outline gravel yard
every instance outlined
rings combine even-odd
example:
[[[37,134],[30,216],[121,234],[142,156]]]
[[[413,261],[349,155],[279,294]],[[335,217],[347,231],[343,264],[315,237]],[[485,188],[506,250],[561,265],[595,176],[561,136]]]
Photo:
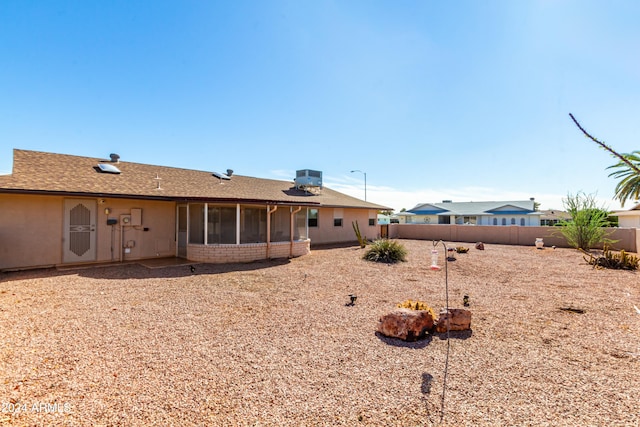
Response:
[[[61,271],[51,270],[0,273],[0,404],[0,425],[79,425],[270,426],[363,425],[420,426],[440,425],[443,381],[448,342],[450,346],[443,425],[571,425],[640,426],[640,312],[640,276],[635,272],[592,269],[577,250],[489,245],[482,251],[472,249],[448,264],[450,307],[462,307],[463,294],[471,296],[472,332],[432,336],[412,344],[376,335],[377,320],[405,299],[422,299],[437,311],[445,305],[445,271],[430,271],[431,241],[402,240],[409,253],[407,262],[391,265],[362,261],[363,250],[355,246],[312,250],[310,255],[296,259],[228,265],[196,264],[193,274],[187,266],[149,268],[135,264]],[[357,295],[355,306],[347,306],[351,292]]]

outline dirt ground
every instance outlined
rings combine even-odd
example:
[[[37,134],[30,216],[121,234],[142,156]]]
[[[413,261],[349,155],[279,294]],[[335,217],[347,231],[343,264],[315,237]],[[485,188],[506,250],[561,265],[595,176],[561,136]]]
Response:
[[[593,269],[576,250],[489,245],[482,252],[467,244],[472,249],[446,265],[440,256],[441,271],[430,271],[431,241],[400,240],[408,251],[407,262],[389,265],[363,261],[360,247],[323,248],[301,258],[229,265],[196,264],[194,273],[188,266],[149,268],[137,264],[59,271],[55,269],[0,273],[0,425],[173,425],[177,426],[374,425],[408,426],[453,425],[501,425],[640,426],[640,277],[637,272]],[[446,305],[447,288],[450,307],[461,307],[464,294],[469,296],[473,330],[430,337],[412,344],[376,334],[378,318],[406,299],[423,300],[437,311]],[[356,305],[348,306],[349,294],[357,295]]]

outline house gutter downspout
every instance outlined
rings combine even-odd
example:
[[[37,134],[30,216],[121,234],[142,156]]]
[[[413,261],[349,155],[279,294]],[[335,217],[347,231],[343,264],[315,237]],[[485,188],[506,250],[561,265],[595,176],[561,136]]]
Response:
[[[267,239],[266,254],[266,258],[268,259],[270,258],[271,238],[270,232],[271,226],[270,228],[271,222],[271,214],[275,212],[276,211],[278,207],[277,205],[270,209],[268,204],[267,206],[267,228],[266,233]]]
[[[302,206],[300,206],[296,209],[291,211],[290,218],[290,245],[289,258],[293,258],[293,249],[294,229],[294,215],[302,210]]]

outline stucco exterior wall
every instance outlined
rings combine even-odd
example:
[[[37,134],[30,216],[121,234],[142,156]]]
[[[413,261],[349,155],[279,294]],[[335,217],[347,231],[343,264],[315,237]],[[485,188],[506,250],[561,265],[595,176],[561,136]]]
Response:
[[[618,217],[619,225],[620,227],[633,228],[640,228],[640,211],[639,211],[637,216],[620,216]]]
[[[552,227],[490,226],[446,225],[396,224],[391,224],[389,230],[390,238],[404,239],[439,240],[454,242],[478,242],[513,245],[534,246],[535,238],[543,238],[546,247],[554,246],[565,247],[569,246],[557,227]],[[612,232],[608,237],[614,240],[619,240],[612,246],[617,249],[624,249],[631,252],[638,252],[639,246],[638,232],[636,228],[623,228],[619,227],[607,229]]]
[[[176,204],[172,202],[105,198],[98,199],[97,222],[97,256],[99,262],[135,260],[147,258],[175,256]],[[141,209],[142,215],[142,222],[140,226],[123,226],[121,216],[131,214],[132,209]],[[107,218],[118,219],[118,225],[107,225]],[[123,246],[133,242],[133,246],[126,253]],[[107,215],[104,210],[108,207],[111,212]]]
[[[0,269],[39,266],[50,266],[62,263],[62,255],[63,198],[59,197],[0,194]]]
[[[347,242],[355,242],[357,239],[351,223],[357,221],[362,236],[370,240],[376,239],[380,234],[380,228],[376,220],[374,226],[369,225],[369,218],[377,218],[377,210],[354,209],[342,208],[338,210],[331,208],[321,208],[319,211],[317,227],[309,227],[308,232],[312,244],[323,244]],[[334,226],[334,215],[341,215],[343,220],[341,226]]]
[[[96,259],[89,262],[101,262],[120,261],[122,242],[133,242],[128,254],[122,251],[122,260],[131,260],[147,258],[175,256],[175,203],[167,202],[94,198],[72,198],[95,202],[97,207],[95,230]],[[64,202],[66,198],[61,196],[20,195],[0,194],[0,269],[14,269],[55,266],[63,263],[64,229]],[[126,226],[121,229],[120,215],[130,214],[132,208],[142,209],[142,226]],[[107,218],[114,218],[119,221],[116,225],[107,225]],[[111,212],[107,215],[104,208],[109,208]]]

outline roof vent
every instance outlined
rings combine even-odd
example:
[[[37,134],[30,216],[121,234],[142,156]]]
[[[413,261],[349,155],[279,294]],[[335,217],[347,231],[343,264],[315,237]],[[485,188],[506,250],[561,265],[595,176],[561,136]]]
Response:
[[[231,169],[227,169],[226,173],[228,177],[231,177],[234,171]]]
[[[119,155],[115,153],[111,153],[110,156],[111,162],[115,163],[119,163],[120,156]]]

